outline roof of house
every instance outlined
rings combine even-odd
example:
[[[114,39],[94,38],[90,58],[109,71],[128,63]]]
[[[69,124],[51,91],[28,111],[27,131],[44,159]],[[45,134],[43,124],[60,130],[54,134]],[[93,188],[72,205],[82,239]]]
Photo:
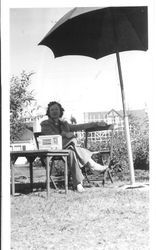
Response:
[[[106,112],[105,116],[106,115],[108,115],[112,112],[115,112],[117,115],[122,117],[124,115],[120,112],[115,110],[116,109],[111,109],[110,111]]]
[[[139,109],[135,110],[127,110],[127,114],[130,115],[132,115],[138,118],[146,117],[147,113],[146,113],[145,109]],[[114,109],[112,109],[108,111],[104,111],[90,112],[84,112],[84,114],[98,114],[103,113],[101,114],[107,115],[111,113],[112,111],[116,113],[122,117],[123,117],[123,110],[120,110],[118,111]]]
[[[135,110],[127,110],[127,112],[128,116],[132,116],[135,120],[137,122],[142,125],[144,124],[146,118],[147,119],[148,119],[148,115],[145,109],[139,109]],[[98,112],[88,112],[88,114],[90,114],[91,116],[91,114],[95,115],[96,114],[100,114],[102,113],[105,117],[108,116],[110,116],[108,115],[112,113],[110,112],[114,112],[122,118],[123,118],[123,110],[116,111],[115,109],[111,109],[111,110],[107,112],[106,111],[100,112],[102,111]],[[87,112],[84,113],[87,114]]]

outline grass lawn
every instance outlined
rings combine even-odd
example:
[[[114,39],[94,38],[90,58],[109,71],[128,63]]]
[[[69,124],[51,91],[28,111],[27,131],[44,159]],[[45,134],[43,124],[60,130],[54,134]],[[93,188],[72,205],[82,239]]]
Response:
[[[80,250],[91,249],[96,250],[100,249],[105,250],[114,250],[118,249],[122,250],[138,250],[149,249],[149,193],[148,188],[125,189],[118,187],[127,183],[127,179],[117,178],[113,184],[108,180],[104,188],[100,185],[97,187],[86,187],[86,192],[82,194],[69,190],[69,194],[65,196],[63,188],[60,192],[56,192],[53,188],[50,192],[50,197],[47,201],[45,188],[37,189],[32,193],[27,192],[11,198],[11,249],[17,250],[38,249],[52,249],[60,250],[67,249]],[[141,182],[148,181],[148,172],[139,170],[136,174],[136,179]],[[38,177],[42,173],[38,171]]]

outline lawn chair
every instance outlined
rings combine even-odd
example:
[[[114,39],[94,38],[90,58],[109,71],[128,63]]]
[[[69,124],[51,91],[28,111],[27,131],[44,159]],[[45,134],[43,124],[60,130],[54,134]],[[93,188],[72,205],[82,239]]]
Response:
[[[113,179],[111,173],[111,167],[113,164],[113,143],[114,131],[114,127],[112,124],[108,125],[103,124],[105,125],[103,126],[97,126],[93,128],[89,128],[84,131],[85,133],[85,137],[84,144],[85,148],[88,148],[88,137],[89,133],[94,132],[108,130],[112,131],[111,132],[111,139],[109,148],[94,152],[93,151],[93,155],[92,155],[94,159],[98,158],[97,162],[99,163],[103,165],[108,165],[109,167],[103,172],[102,181],[102,183],[103,187],[106,181],[107,176],[108,176],[111,182],[112,183],[113,183]],[[87,166],[85,166],[83,170],[84,175],[88,183],[91,184],[91,180],[90,179],[91,175],[88,175],[87,172]],[[96,178],[97,179],[92,178],[92,181],[97,181],[100,179]],[[99,162],[99,158],[100,158],[100,162]]]

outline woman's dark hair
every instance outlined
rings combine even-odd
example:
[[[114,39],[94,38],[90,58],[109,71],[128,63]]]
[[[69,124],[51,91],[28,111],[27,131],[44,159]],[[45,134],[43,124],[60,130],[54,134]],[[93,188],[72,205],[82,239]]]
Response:
[[[50,107],[56,104],[56,106],[57,104],[60,110],[60,118],[63,116],[64,110],[60,103],[59,103],[55,101],[52,102],[51,101],[48,105],[46,114],[49,118],[50,117],[50,113],[49,110],[50,112]]]

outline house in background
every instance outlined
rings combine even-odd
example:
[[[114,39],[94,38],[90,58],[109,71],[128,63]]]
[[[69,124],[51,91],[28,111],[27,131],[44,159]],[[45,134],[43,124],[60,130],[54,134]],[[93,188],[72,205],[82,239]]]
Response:
[[[32,150],[36,149],[36,146],[33,132],[31,128],[26,128],[23,133],[23,134],[19,140],[17,140],[10,144],[10,150],[13,151],[19,151]],[[25,164],[27,161],[28,160],[24,157],[19,157],[16,161],[17,166],[19,164]]]
[[[113,124],[114,126],[114,130],[121,131],[123,131],[124,127],[124,123],[122,114],[121,114],[117,111],[113,109],[109,110],[111,111],[105,112],[107,111],[99,112],[85,112],[84,115],[84,121],[85,123],[90,122],[105,122],[108,124]],[[105,142],[109,140],[111,137],[112,131],[108,130],[106,130],[102,131],[90,132],[88,135],[88,141],[90,142],[97,141],[101,143],[101,142]],[[82,138],[84,136],[80,131],[79,136],[80,137]]]
[[[124,128],[123,111],[117,111],[113,109],[109,110],[111,111],[105,112],[107,111],[101,112],[85,112],[84,115],[84,121],[85,123],[90,122],[103,121],[107,123],[108,124],[113,124],[116,131],[117,130],[123,130]],[[134,117],[135,121],[141,124],[142,124],[147,115],[147,111],[145,109],[141,109],[139,110],[131,110],[127,111],[128,115]]]
[[[114,130],[118,132],[120,131],[120,132],[124,131],[124,126],[123,111],[117,111],[113,109],[109,110],[111,111],[105,112],[107,111],[99,112],[85,112],[84,115],[84,121],[85,123],[90,122],[102,121],[107,123],[108,124],[113,124],[114,126]],[[142,129],[144,129],[145,124],[144,122],[147,117],[148,117],[146,109],[143,109],[139,110],[131,110],[127,111],[129,117],[133,117],[136,123],[140,124]],[[90,132],[88,138],[91,141],[97,141],[97,140],[101,142],[105,140],[105,138],[109,138],[111,135],[110,136],[110,131],[108,131],[104,130],[106,131]],[[80,139],[84,137],[83,132],[81,133],[80,131],[79,135]],[[133,129],[131,123],[129,124],[130,130]]]
[[[32,130],[28,128],[27,127],[24,131],[24,132],[20,139],[15,141],[14,142],[10,144],[10,149],[13,151],[24,150],[22,151],[27,150],[31,150],[35,148],[34,139],[34,135]]]
[[[42,120],[46,119],[46,116],[42,114],[39,114],[35,115],[25,115],[25,117],[23,119],[26,126],[26,128],[23,133],[19,140],[17,140],[10,144],[10,150],[14,151],[19,150],[31,150],[36,149],[36,142],[34,136],[34,132],[40,132],[41,128],[40,129],[40,124]]]

